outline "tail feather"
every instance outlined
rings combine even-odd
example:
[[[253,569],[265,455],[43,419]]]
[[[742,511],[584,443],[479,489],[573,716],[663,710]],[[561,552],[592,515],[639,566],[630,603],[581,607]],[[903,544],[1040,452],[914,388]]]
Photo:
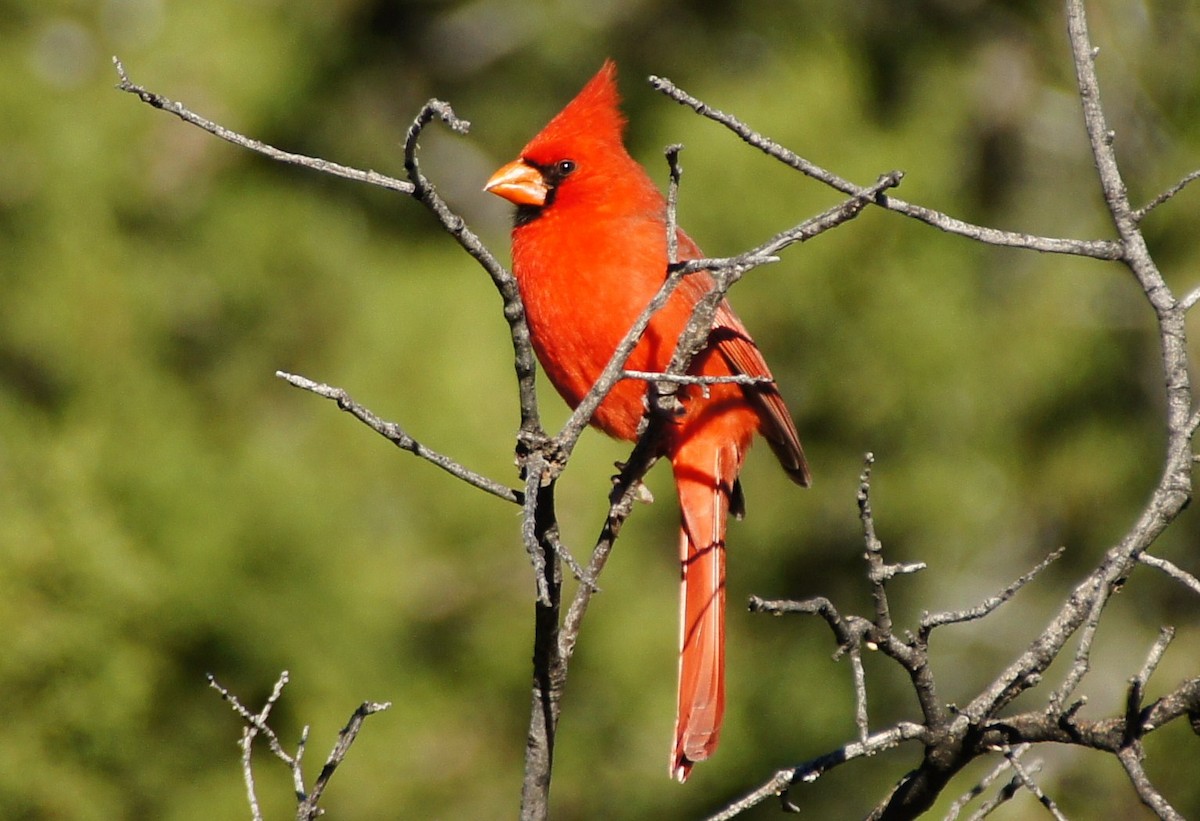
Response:
[[[680,653],[677,712],[671,775],[680,782],[685,781],[694,763],[708,758],[717,746],[725,705],[724,674],[725,626],[725,532],[731,497],[741,459],[736,446],[712,446],[710,441],[708,448],[700,447],[697,456],[710,462],[701,468],[685,451],[677,452],[673,461],[682,517],[680,541],[681,583]]]

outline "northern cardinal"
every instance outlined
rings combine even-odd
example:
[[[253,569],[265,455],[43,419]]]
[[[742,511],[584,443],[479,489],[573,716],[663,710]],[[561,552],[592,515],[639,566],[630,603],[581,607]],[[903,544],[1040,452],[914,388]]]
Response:
[[[497,170],[484,189],[517,205],[512,236],[513,269],[524,305],[534,350],[550,381],[573,408],[591,388],[620,341],[667,277],[666,201],[645,170],[625,151],[615,65],[610,59],[567,106],[523,148],[518,159]],[[677,713],[670,774],[682,783],[695,762],[708,758],[716,748],[724,710],[725,533],[728,513],[740,518],[744,509],[738,475],[755,432],[763,434],[793,482],[806,487],[811,479],[796,427],[773,381],[751,385],[723,384],[684,387],[679,393],[684,409],[663,437],[662,452],[671,462],[680,505],[681,623]],[[696,304],[714,285],[706,271],[685,277],[626,362],[627,370],[664,372]],[[692,361],[689,374],[723,376],[738,374],[772,378],[764,357],[730,306],[722,301],[706,346]],[[590,422],[615,438],[635,441],[645,406],[646,382],[626,378],[615,385]],[[679,259],[701,258],[701,251],[685,233],[677,231]]]

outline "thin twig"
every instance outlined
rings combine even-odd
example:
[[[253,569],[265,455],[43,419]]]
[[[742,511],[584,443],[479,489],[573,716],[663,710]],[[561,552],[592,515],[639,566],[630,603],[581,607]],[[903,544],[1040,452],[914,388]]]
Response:
[[[119,78],[118,89],[135,95],[145,103],[167,112],[228,142],[256,152],[275,160],[378,186],[414,197],[433,213],[445,230],[488,273],[504,302],[504,315],[509,324],[515,356],[523,431],[530,434],[539,433],[535,377],[536,367],[520,296],[514,278],[468,226],[463,218],[452,211],[420,173],[416,157],[417,139],[424,128],[436,117],[457,133],[466,133],[470,124],[455,115],[448,103],[432,99],[421,109],[405,137],[405,166],[411,180],[404,181],[373,171],[364,171],[324,160],[281,150],[231,130],[200,116],[183,105],[132,82],[120,60],[114,56],[113,61]]]
[[[247,800],[250,807],[253,821],[263,821],[260,805],[257,797],[255,779],[253,771],[252,758],[253,740],[257,733],[257,729],[251,725],[243,726],[241,742],[239,743],[242,750],[242,755],[241,759],[244,785],[247,793]]]
[[[207,676],[208,682],[244,721],[241,743],[243,775],[253,820],[261,821],[262,815],[256,792],[252,764],[253,739],[260,734],[267,738],[271,751],[289,768],[297,801],[297,820],[311,821],[322,814],[319,802],[337,768],[344,760],[366,717],[390,708],[390,702],[365,702],[353,713],[349,722],[339,733],[339,737],[311,790],[307,790],[304,783],[302,764],[309,733],[307,725],[303,728],[295,755],[289,755],[282,747],[276,734],[266,722],[289,680],[288,671],[282,671],[262,709],[257,713],[252,712],[231,692],[217,681],[211,674]]]
[[[1135,219],[1140,222],[1155,208],[1171,199],[1178,194],[1191,183],[1200,179],[1200,170],[1195,170],[1186,175],[1177,183],[1157,196],[1151,201],[1135,212]]]
[[[777,616],[794,613],[820,616],[827,624],[833,632],[838,646],[837,657],[844,653],[874,626],[869,621],[856,616],[843,617],[830,600],[824,597],[817,597],[801,601],[783,600],[766,600],[756,596],[750,596],[748,608],[752,613],[764,613]]]
[[[1022,790],[1023,786],[1020,776],[1015,775],[990,799],[982,803],[979,809],[969,817],[968,821],[982,821],[1005,804],[1013,799]],[[1036,762],[1026,769],[1032,774],[1040,770],[1040,763]]]
[[[524,458],[522,467],[525,471],[525,486],[521,524],[522,541],[529,556],[534,572],[537,600],[542,605],[549,608],[552,604],[546,571],[546,555],[543,551],[538,532],[537,504],[539,495],[538,490],[546,477],[545,460],[540,451],[535,451]]]
[[[1001,776],[1012,768],[1007,755],[991,770],[987,773],[969,790],[952,803],[943,821],[956,821],[965,806],[982,794],[985,790]],[[1028,750],[1031,745],[1026,743],[1012,749],[1013,757],[1018,758]],[[986,816],[971,816],[973,818]]]
[[[678,263],[678,243],[677,208],[679,187],[682,171],[679,161],[679,154],[684,147],[680,144],[673,144],[664,149],[669,169],[669,177],[667,197],[666,224],[666,237],[668,252],[668,264]]]
[[[503,313],[509,325],[515,360],[522,435],[540,440],[544,438],[538,408],[536,384],[536,363],[523,305],[515,278],[498,260],[470,228],[462,217],[453,211],[422,173],[417,155],[418,140],[425,127],[436,117],[459,133],[465,133],[469,124],[456,116],[448,103],[431,98],[414,119],[407,132],[404,147],[404,163],[411,187],[411,195],[435,217],[445,230],[488,274],[504,303]]]
[[[869,727],[868,706],[865,673],[862,658],[861,643],[853,643],[847,652],[850,659],[855,697],[855,723],[858,730],[858,742],[866,744],[870,736]]]
[[[926,642],[932,630],[941,626],[968,622],[982,618],[993,612],[1005,602],[1012,598],[1019,590],[1031,581],[1049,565],[1063,555],[1065,548],[1061,547],[1051,553],[1039,564],[993,596],[986,599],[974,607],[965,610],[934,613],[927,613],[922,616],[920,626],[920,634]]]
[[[1068,700],[1090,669],[1090,659],[1091,649],[1100,620],[1110,595],[1106,588],[1097,585],[1092,595],[1091,602],[1080,631],[1080,636],[1073,662],[1060,686],[1051,695],[1048,702],[1050,710],[1057,710]]]
[[[338,766],[343,762],[367,717],[391,708],[391,702],[364,702],[353,713],[346,726],[339,731],[338,739],[317,778],[310,793],[302,802],[298,817],[306,821],[317,818],[321,813],[318,804]]]
[[[1196,288],[1186,294],[1183,298],[1179,300],[1178,306],[1181,311],[1186,312],[1191,310],[1200,299],[1200,288]]]
[[[254,151],[277,161],[308,168],[352,180],[362,182],[407,194],[412,194],[412,187],[410,183],[372,171],[364,171],[321,159],[284,151],[226,128],[191,111],[181,103],[169,99],[132,82],[120,60],[114,56],[112,60],[119,77],[118,89],[138,96],[143,102],[172,114],[184,121],[235,145]]]
[[[1129,701],[1131,705],[1136,704],[1135,710],[1140,712],[1141,706],[1144,696],[1145,687],[1149,679],[1157,668],[1166,650],[1174,638],[1176,630],[1169,626],[1165,626],[1160,629],[1159,635],[1148,654],[1143,666],[1131,681]]]
[[[813,782],[832,767],[859,758],[873,755],[898,746],[905,741],[924,738],[927,728],[912,722],[901,722],[887,730],[871,735],[864,741],[852,742],[790,769],[781,770],[761,786],[729,805],[715,815],[709,817],[708,821],[726,821],[755,806],[775,796],[780,796],[786,801],[786,793],[795,784]]]
[[[1142,762],[1144,755],[1141,744],[1137,743],[1129,746],[1118,752],[1117,756],[1140,800],[1155,813],[1158,818],[1164,821],[1185,821],[1185,817],[1177,811],[1153,785],[1144,769]]]
[[[290,767],[294,765],[295,759],[284,750],[276,734],[266,722],[271,710],[280,697],[289,679],[289,674],[285,669],[277,680],[261,712],[256,714],[248,710],[235,695],[217,681],[211,673],[206,677],[208,682],[244,721],[267,738],[272,752]]]
[[[874,462],[874,454],[869,452],[864,457],[864,466],[860,475],[857,499],[865,549],[864,557],[868,564],[868,578],[870,579],[872,596],[875,606],[875,625],[882,633],[890,635],[892,628],[892,619],[884,582],[895,574],[889,573],[882,558],[882,543],[876,533],[870,499],[871,468]]]
[[[668,382],[681,385],[696,385],[701,386],[721,384],[733,384],[749,386],[767,384],[773,384],[774,380],[770,377],[741,374],[722,376],[715,376],[680,374],[673,374],[661,372],[650,372],[634,370],[625,370],[620,373],[623,378],[654,382]]]
[[[383,420],[366,407],[354,401],[344,389],[315,381],[302,376],[277,370],[276,376],[296,387],[336,402],[340,409],[349,413],[398,447],[435,465],[458,479],[511,503],[522,504],[523,494],[473,471],[447,456],[425,446],[406,433],[397,423]]]
[[[1200,579],[1184,570],[1168,560],[1144,552],[1138,555],[1138,562],[1156,568],[1194,592],[1200,595]]]
[[[1055,253],[1079,255],[1103,259],[1119,259],[1121,254],[1120,244],[1104,240],[1085,240],[1045,237],[996,229],[965,222],[929,208],[909,203],[889,195],[872,198],[876,205],[921,221],[947,232],[990,244]],[[653,76],[648,79],[652,87],[679,103],[691,107],[699,114],[723,125],[753,147],[810,177],[846,194],[860,193],[863,189],[791,151],[747,126],[737,118],[710,106],[684,91],[666,78]]]
[[[582,566],[562,541],[558,531],[554,530],[546,534],[556,555],[564,562],[571,571],[574,578],[583,585],[589,588],[594,592],[601,592],[597,583]]]
[[[1031,792],[1056,821],[1067,821],[1066,817],[1061,813],[1056,804],[1040,787],[1032,777],[1032,772],[1021,763],[1018,756],[1010,749],[1004,749],[1004,755],[1015,774],[1025,788]]]

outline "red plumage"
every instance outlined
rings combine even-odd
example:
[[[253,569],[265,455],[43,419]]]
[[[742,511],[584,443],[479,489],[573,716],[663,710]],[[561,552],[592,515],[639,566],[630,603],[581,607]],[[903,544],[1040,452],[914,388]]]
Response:
[[[608,60],[582,91],[527,144],[518,158],[493,175],[485,189],[519,205],[512,237],[513,265],[536,354],[552,384],[573,408],[591,388],[624,335],[660,287],[667,274],[666,202],[648,174],[625,150],[614,63]],[[795,426],[774,383],[749,386],[722,384],[681,389],[684,411],[664,436],[664,453],[671,461],[681,509],[681,600],[679,692],[671,775],[683,782],[694,762],[708,758],[717,744],[724,708],[725,531],[728,514],[741,502],[735,484],[755,432],[763,434],[793,481],[807,486],[810,476]],[[712,288],[712,277],[701,271],[684,279],[663,309],[656,314],[625,368],[659,373],[666,369],[695,304]],[[690,374],[772,376],[763,356],[727,302],[721,302],[707,346],[692,360]],[[596,411],[592,423],[611,436],[634,441],[644,410],[645,382],[629,379],[618,382]],[[695,243],[680,230],[677,235],[679,259],[702,257]]]

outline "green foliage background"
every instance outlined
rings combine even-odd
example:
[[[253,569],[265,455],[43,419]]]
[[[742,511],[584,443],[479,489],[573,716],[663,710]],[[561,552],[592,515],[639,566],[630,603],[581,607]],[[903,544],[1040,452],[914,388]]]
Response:
[[[465,139],[430,129],[422,143],[427,173],[496,250],[506,249],[506,206],[478,189],[610,54],[621,64],[633,153],[664,179],[661,146],[685,142],[682,222],[711,254],[735,253],[838,199],[749,149],[716,126],[652,93],[640,78],[660,73],[837,173],[864,182],[893,167],[908,172],[899,195],[976,222],[1058,236],[1110,237],[1083,134],[1059,4],[946,0],[781,3],[555,2],[0,0],[0,484],[0,815],[7,819],[246,818],[238,761],[239,722],[203,682],[208,671],[256,705],[285,667],[292,675],[274,724],[290,740],[311,724],[311,774],[358,702],[389,699],[396,706],[369,722],[325,801],[332,819],[512,817],[517,803],[528,695],[532,582],[513,510],[396,451],[326,403],[275,380],[277,368],[336,383],[425,442],[500,480],[511,481],[516,405],[507,332],[491,284],[414,203],[384,192],[272,163],[219,141],[115,91],[109,55],[120,54],[134,79],[226,125],[284,148],[400,175],[403,129],[428,96],[445,98],[475,126]],[[682,789],[665,777],[675,672],[675,510],[664,471],[651,481],[659,503],[639,510],[625,532],[586,624],[564,708],[553,797],[557,818],[693,817],[718,807],[781,767],[832,749],[853,735],[849,678],[820,623],[749,616],[736,605],[747,596],[829,595],[845,610],[867,607],[854,493],[864,451],[876,452],[875,510],[890,558],[928,561],[928,572],[893,585],[899,616],[974,604],[1063,544],[1068,555],[1004,612],[977,626],[944,630],[935,646],[946,699],[966,700],[1036,632],[1072,583],[1129,525],[1157,476],[1163,439],[1157,350],[1148,308],[1120,266],[982,247],[886,213],[870,212],[739,284],[733,302],[766,351],[795,412],[817,479],[811,492],[798,492],[761,452],[745,474],[751,517],[731,531],[730,705],[723,749]],[[1190,2],[1091,2],[1108,112],[1132,192],[1143,202],[1200,164],[1200,11]],[[1161,623],[1180,629],[1154,685],[1198,674],[1198,601],[1140,569],[1103,624],[1087,714],[1113,714]],[[1142,814],[1114,761],[1079,751],[1044,750],[1043,785],[1072,818]],[[911,747],[833,773],[793,796],[814,818],[857,818],[917,759]],[[591,433],[561,488],[560,506],[571,548],[582,551],[598,529],[611,463],[627,449]],[[1148,219],[1149,239],[1174,288],[1194,288],[1200,266],[1195,188]],[[1150,772],[1182,813],[1200,816],[1197,741],[1181,724],[1150,740]],[[916,712],[910,691],[891,664],[868,658],[873,726]],[[291,814],[287,774],[260,753],[258,773],[268,818]],[[1197,572],[1195,513],[1171,529],[1158,552]],[[562,419],[561,402],[544,392],[547,418]],[[1002,818],[1034,812],[1026,794]]]

